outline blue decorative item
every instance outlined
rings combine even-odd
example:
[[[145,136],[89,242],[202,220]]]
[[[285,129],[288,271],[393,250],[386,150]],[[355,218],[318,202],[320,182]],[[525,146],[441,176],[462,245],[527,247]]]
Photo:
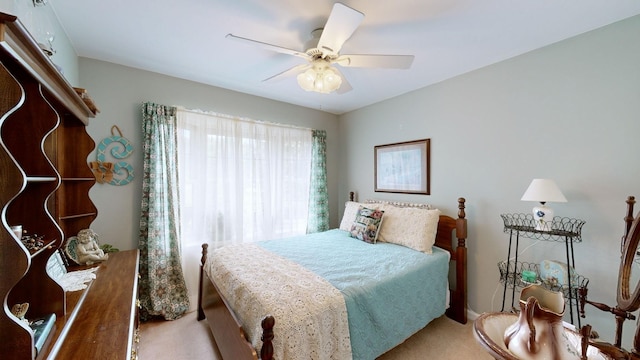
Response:
[[[122,159],[126,158],[131,155],[133,151],[133,147],[129,141],[125,138],[121,136],[111,136],[101,141],[97,148],[97,157],[99,161],[101,157],[104,159],[106,150],[109,145],[116,143],[121,144],[122,148],[117,147],[113,147],[110,152],[113,157],[117,159]],[[113,127],[117,129],[117,125]]]
[[[112,136],[104,139],[97,145],[96,162],[91,162],[91,166],[96,178],[99,183],[106,183],[118,186],[125,185],[131,182],[134,177],[133,167],[128,163],[124,161],[120,161],[115,163],[106,161],[106,157],[107,149],[112,145],[110,153],[111,157],[118,159],[124,159],[130,156],[133,151],[133,147],[129,140],[123,137],[119,128],[115,124],[111,129]],[[117,130],[118,135],[114,134]]]
[[[569,285],[569,278],[571,275],[571,282],[575,287],[576,281],[576,275],[574,269],[566,264],[555,260],[544,260],[540,262],[539,271],[541,280],[546,284],[553,287],[565,287]]]

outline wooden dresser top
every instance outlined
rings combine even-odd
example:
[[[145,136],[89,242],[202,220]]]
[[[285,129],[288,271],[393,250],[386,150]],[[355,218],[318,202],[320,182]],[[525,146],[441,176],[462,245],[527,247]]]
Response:
[[[65,340],[54,345],[48,358],[67,359],[75,358],[80,359],[128,359],[131,354],[131,345],[132,337],[136,323],[136,310],[139,254],[138,250],[129,250],[109,254],[109,259],[101,264],[96,274],[96,279],[92,281],[86,293],[84,300],[82,300],[67,329],[63,329],[61,336]]]

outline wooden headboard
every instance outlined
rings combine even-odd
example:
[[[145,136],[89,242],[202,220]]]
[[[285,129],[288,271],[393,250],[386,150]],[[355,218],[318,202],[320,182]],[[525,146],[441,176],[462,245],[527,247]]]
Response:
[[[456,218],[445,215],[440,215],[435,245],[449,251],[451,255],[451,262],[456,264],[450,270],[450,306],[447,310],[447,316],[461,323],[465,324],[467,321],[467,252],[466,244],[467,230],[467,222],[465,210],[465,198],[458,198],[458,213]]]

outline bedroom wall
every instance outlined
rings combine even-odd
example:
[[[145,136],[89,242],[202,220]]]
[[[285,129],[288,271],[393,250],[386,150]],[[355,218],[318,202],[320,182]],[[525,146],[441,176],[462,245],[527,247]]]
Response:
[[[577,271],[590,279],[589,299],[614,305],[619,261],[620,238],[624,231],[625,201],[628,195],[640,196],[640,166],[638,162],[640,123],[640,16],[632,18],[470,73],[340,116],[340,184],[338,198],[344,198],[349,191],[356,190],[359,199],[378,198],[433,203],[449,214],[455,214],[457,197],[466,197],[469,223],[469,307],[477,313],[500,310],[502,295],[496,264],[507,257],[508,234],[503,233],[501,213],[528,212],[535,204],[519,200],[533,178],[553,178],[567,197],[568,203],[550,204],[559,216],[584,219],[583,242],[574,245]],[[431,196],[374,193],[373,188],[373,149],[375,145],[412,140],[431,138]],[[540,242],[523,252],[521,260],[565,259],[564,243]],[[602,336],[612,340],[614,331],[614,316],[590,307],[583,322],[593,324]],[[635,324],[627,324],[626,338],[632,337]],[[522,239],[520,251],[535,242]]]
[[[17,16],[19,20],[36,40],[38,42],[46,44],[46,33],[50,32],[54,34],[53,46],[55,53],[51,56],[51,60],[62,69],[64,75],[71,85],[79,87],[78,62],[78,57],[64,30],[60,25],[54,12],[52,6],[33,6],[32,0],[0,0],[0,11],[9,14]]]
[[[100,236],[101,241],[109,243],[121,249],[137,248],[141,197],[142,150],[141,104],[146,101],[169,105],[180,105],[188,108],[212,111],[254,119],[295,125],[327,131],[327,156],[328,190],[330,195],[331,223],[337,223],[338,216],[337,209],[338,127],[336,115],[213,87],[193,82],[92,59],[80,58],[79,69],[82,86],[86,88],[101,111],[88,127],[88,132],[97,143],[110,136],[112,126],[117,125],[125,138],[131,141],[134,147],[133,155],[125,160],[133,166],[135,177],[132,183],[122,186],[114,186],[106,184],[97,184],[91,189],[90,196],[98,208],[99,216],[91,226]],[[95,152],[89,156],[89,160],[95,159]]]

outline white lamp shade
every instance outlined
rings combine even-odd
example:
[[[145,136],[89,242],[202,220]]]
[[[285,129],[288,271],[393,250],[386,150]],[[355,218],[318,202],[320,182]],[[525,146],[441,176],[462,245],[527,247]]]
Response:
[[[529,186],[523,195],[521,199],[523,201],[534,201],[543,203],[550,202],[567,202],[567,200],[558,187],[554,181],[549,179],[534,179]]]
[[[567,200],[553,180],[547,179],[534,179],[526,190],[521,199],[523,201],[534,201],[542,203],[538,206],[535,206],[532,210],[535,223],[535,229],[541,231],[553,231],[553,223],[554,213],[553,209],[545,205],[546,202],[567,202]]]

